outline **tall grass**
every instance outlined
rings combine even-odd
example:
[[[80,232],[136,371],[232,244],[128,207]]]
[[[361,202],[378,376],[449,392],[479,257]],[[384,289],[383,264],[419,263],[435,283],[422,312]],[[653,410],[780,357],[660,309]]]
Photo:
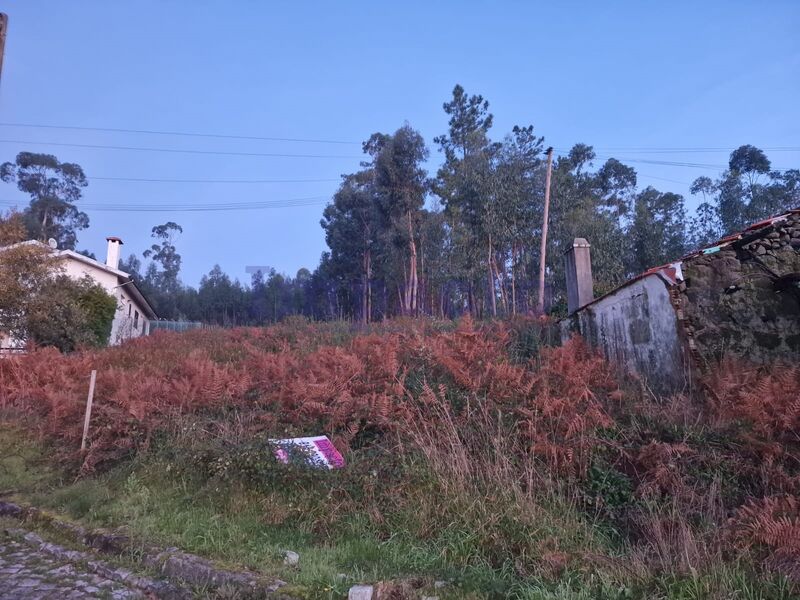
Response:
[[[11,421],[37,431],[58,468],[70,472],[69,484],[15,475],[22,488],[44,490],[34,499],[102,525],[125,524],[135,532],[227,561],[273,572],[335,595],[345,582],[421,575],[453,579],[458,590],[490,597],[788,598],[796,590],[800,481],[800,441],[793,437],[793,389],[800,389],[800,370],[784,369],[775,380],[765,368],[723,366],[705,396],[656,399],[618,377],[617,370],[578,339],[552,348],[546,322],[520,319],[511,323],[458,323],[389,322],[364,332],[349,326],[296,322],[272,328],[159,335],[106,351],[63,356],[45,350],[0,363],[0,403]],[[328,473],[276,462],[267,438],[324,433],[346,454],[347,468]],[[91,450],[83,457],[76,451],[85,392],[83,376],[91,367],[100,369]],[[285,571],[280,556],[285,548],[302,552],[302,572]],[[770,410],[764,417],[754,410],[759,393]],[[32,464],[26,459],[6,462],[12,472]]]

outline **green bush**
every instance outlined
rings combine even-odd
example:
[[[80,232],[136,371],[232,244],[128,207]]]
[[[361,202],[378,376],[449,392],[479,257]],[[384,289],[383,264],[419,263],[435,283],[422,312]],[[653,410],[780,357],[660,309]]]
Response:
[[[88,277],[76,281],[63,274],[48,281],[38,293],[36,301],[30,305],[26,319],[26,328],[29,339],[42,346],[53,346],[64,352],[70,352],[81,346],[99,347],[107,345],[114,316],[117,306],[116,299]]]

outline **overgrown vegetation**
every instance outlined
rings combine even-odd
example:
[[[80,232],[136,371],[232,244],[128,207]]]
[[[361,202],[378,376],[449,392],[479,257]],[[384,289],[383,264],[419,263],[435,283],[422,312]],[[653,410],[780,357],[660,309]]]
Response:
[[[7,423],[36,432],[50,460],[36,459],[24,443],[22,458],[4,451],[0,488],[17,488],[35,501],[102,525],[126,525],[135,532],[233,563],[273,572],[303,585],[312,597],[339,597],[353,581],[423,576],[453,580],[452,594],[485,598],[789,598],[798,591],[800,556],[800,446],[796,434],[800,410],[800,371],[790,365],[769,370],[727,365],[716,371],[709,396],[661,398],[647,396],[577,338],[561,347],[549,347],[548,323],[524,319],[478,326],[468,319],[459,323],[399,320],[359,331],[341,323],[318,325],[295,321],[268,328],[162,333],[115,348],[62,355],[47,349],[0,362],[0,401]],[[347,467],[330,473],[281,463],[274,458],[268,438],[327,433],[346,456]],[[78,451],[89,370],[99,370],[88,453]],[[280,565],[285,548],[301,553],[301,570],[293,571]]]
[[[55,347],[62,351],[68,352],[82,346],[100,347],[107,344],[117,306],[116,299],[88,276],[76,280],[64,274],[61,260],[42,244],[26,243],[25,221],[21,213],[11,212],[4,216],[0,214],[0,333],[20,341]]]

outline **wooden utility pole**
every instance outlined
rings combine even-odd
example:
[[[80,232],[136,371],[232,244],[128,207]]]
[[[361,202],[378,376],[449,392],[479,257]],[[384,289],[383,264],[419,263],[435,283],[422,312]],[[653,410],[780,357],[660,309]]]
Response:
[[[546,258],[546,249],[548,230],[549,210],[552,164],[552,159],[553,147],[547,148],[547,164],[544,209],[540,252],[540,265],[539,274],[537,311],[540,315],[544,313],[544,298],[545,280]]]
[[[4,50],[7,29],[8,17],[5,13],[0,13],[0,78],[2,74]]]
[[[97,370],[91,370],[90,385],[87,398],[82,439],[81,444],[81,451],[86,451],[86,443],[88,435],[91,416],[96,378]]]

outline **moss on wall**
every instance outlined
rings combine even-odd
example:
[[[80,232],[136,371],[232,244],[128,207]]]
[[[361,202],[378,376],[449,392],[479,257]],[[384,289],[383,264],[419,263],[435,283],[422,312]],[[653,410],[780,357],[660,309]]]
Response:
[[[710,363],[725,353],[763,364],[780,358],[800,359],[800,214],[794,214],[784,221],[758,231],[716,252],[690,258],[683,262],[684,282],[680,285],[683,322],[692,350],[701,363]]]

